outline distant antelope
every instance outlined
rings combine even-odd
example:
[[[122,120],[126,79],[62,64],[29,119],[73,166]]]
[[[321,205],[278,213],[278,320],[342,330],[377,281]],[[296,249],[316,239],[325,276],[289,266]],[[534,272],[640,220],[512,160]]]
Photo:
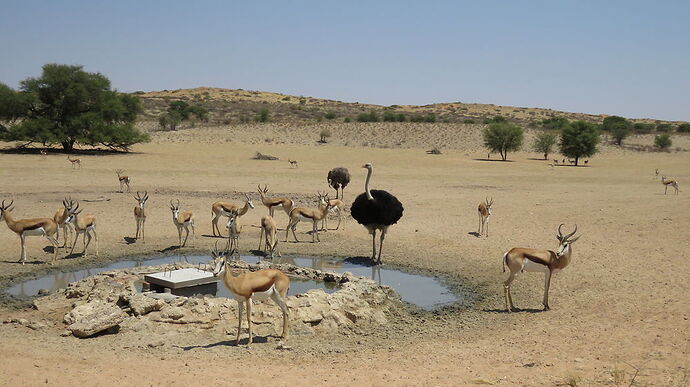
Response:
[[[661,182],[665,187],[665,196],[667,193],[668,186],[672,186],[675,190],[675,193],[678,194],[679,188],[677,181],[673,180],[666,180],[666,176],[663,176],[662,174]]]
[[[178,199],[175,205],[171,199],[170,203],[170,207],[172,214],[172,220],[178,231],[179,247],[185,247],[189,234],[189,226],[192,230],[193,238],[195,238],[195,232],[193,218],[193,212],[187,211],[180,213],[180,203]],[[181,236],[183,227],[186,232],[185,238],[183,243]]]
[[[493,202],[493,197],[490,201],[487,197],[484,202],[480,202],[478,208],[479,222],[478,233],[480,237],[483,231],[485,234],[488,238],[488,228],[489,218],[491,215],[492,206]]]
[[[120,185],[120,192],[124,192],[123,187],[126,186],[127,188],[127,192],[130,192],[130,185],[129,187],[130,180],[129,176],[123,175],[121,174],[125,171],[121,169],[117,169],[116,172]]]
[[[149,197],[147,191],[145,191],[143,196],[137,191],[135,198],[139,204],[134,208],[134,215],[136,223],[136,230],[135,239],[138,239],[140,234],[143,242],[145,239],[144,226],[146,218],[145,209],[145,204]]]
[[[239,250],[239,237],[242,231],[242,226],[238,227],[238,220],[239,216],[237,210],[231,210],[229,220],[226,226],[228,233],[229,251],[236,253],[237,257],[240,257]]]
[[[576,160],[572,159],[569,159],[568,162],[573,165],[576,163]]]
[[[67,155],[67,158],[69,162],[70,160],[73,169],[74,169],[78,166],[80,170],[81,168],[81,160],[80,158],[72,159],[71,160],[70,155]]]
[[[559,164],[559,160],[555,159],[553,160],[555,165],[558,165]]]
[[[659,171],[658,168],[656,169],[655,170],[655,176],[657,179],[659,175]]]
[[[289,162],[291,167],[298,168],[298,161],[294,160],[292,160],[288,159]]]
[[[292,209],[289,215],[290,219],[286,229],[285,243],[288,239],[289,231],[292,230],[293,236],[296,242],[299,242],[296,236],[295,231],[296,225],[303,220],[312,222],[312,244],[319,240],[317,222],[326,216],[331,206],[328,200],[328,194],[324,194],[318,193],[319,202],[323,201],[327,204],[323,205],[320,205],[317,209],[297,207]]]
[[[561,164],[565,164],[566,163],[566,159],[562,159]]]
[[[277,226],[274,220],[270,215],[266,215],[261,218],[261,229],[259,245],[258,249],[262,251],[266,251],[269,258],[273,258],[275,255],[280,256],[277,246],[278,242],[277,233]],[[262,243],[263,242],[264,247],[262,250]]]
[[[545,280],[543,302],[544,310],[549,310],[548,297],[551,276],[566,267],[570,263],[572,251],[571,244],[578,240],[581,236],[571,239],[573,235],[577,232],[577,224],[573,232],[564,236],[561,231],[563,224],[558,227],[557,238],[559,242],[559,246],[557,251],[539,249],[523,248],[513,248],[503,255],[503,271],[505,272],[506,265],[510,271],[509,277],[504,283],[505,308],[510,312],[516,309],[512,301],[511,289],[511,285],[517,274],[524,271],[531,272],[541,272],[545,273]]]
[[[334,230],[338,230],[340,226],[342,219],[342,211],[345,205],[343,201],[339,199],[331,199],[327,201],[331,208],[328,211],[329,214],[336,214],[338,217],[338,224]],[[328,214],[322,219],[321,226],[321,230],[326,231],[328,230]],[[325,197],[320,198],[320,206],[324,206],[327,205]]]
[[[40,150],[40,154],[41,154],[43,160],[45,160],[47,156],[47,152],[44,148],[44,150]]]
[[[69,209],[73,207],[75,204],[71,197],[66,197],[63,201],[63,207],[59,208],[56,212],[53,218],[57,225],[58,225],[58,229],[56,234],[56,238],[59,242],[59,235],[61,231],[63,234],[64,242],[62,247],[67,247],[68,239],[71,239],[71,232],[74,231],[72,223],[68,221],[69,215]]]
[[[75,237],[69,255],[71,255],[74,251],[79,235],[83,234],[84,249],[81,255],[86,256],[87,249],[92,239],[95,239],[96,249],[96,258],[99,255],[98,238],[96,231],[96,217],[92,215],[79,216],[83,210],[79,210],[79,201],[77,204],[69,209],[69,219],[68,221],[72,223],[75,229]]]

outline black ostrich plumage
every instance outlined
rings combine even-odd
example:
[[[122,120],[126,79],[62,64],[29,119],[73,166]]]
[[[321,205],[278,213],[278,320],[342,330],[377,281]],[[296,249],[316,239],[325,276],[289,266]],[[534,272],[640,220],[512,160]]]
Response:
[[[342,167],[334,168],[328,172],[327,179],[328,183],[335,189],[344,188],[349,184],[350,180],[350,174],[347,168]]]
[[[370,201],[367,197],[366,192],[361,194],[356,198],[351,207],[351,216],[360,224],[365,225],[376,225],[389,226],[396,223],[402,217],[404,209],[402,204],[396,197],[384,190],[371,190],[370,192],[374,199]]]

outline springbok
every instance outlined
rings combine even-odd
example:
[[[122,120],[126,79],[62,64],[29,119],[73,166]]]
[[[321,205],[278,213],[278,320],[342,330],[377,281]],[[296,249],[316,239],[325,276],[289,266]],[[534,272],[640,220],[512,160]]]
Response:
[[[303,220],[312,222],[312,244],[320,240],[318,234],[318,228],[317,223],[325,217],[330,209],[331,205],[328,199],[328,194],[317,193],[318,197],[320,203],[325,202],[325,205],[321,204],[317,209],[298,207],[292,209],[289,214],[290,219],[286,229],[285,243],[288,239],[289,231],[292,230],[293,236],[296,242],[299,242],[295,233],[296,225]]]
[[[79,235],[83,234],[84,249],[81,256],[86,256],[87,249],[93,237],[95,239],[96,249],[96,258],[99,254],[99,248],[98,237],[96,231],[96,217],[93,215],[89,215],[79,216],[83,210],[79,210],[79,201],[77,204],[69,209],[69,217],[68,222],[71,222],[75,230],[75,237],[69,255],[71,255],[74,251]]]
[[[13,209],[13,199],[7,206],[4,199],[0,205],[0,221],[5,220],[8,228],[19,236],[21,245],[20,262],[24,265],[26,261],[26,255],[25,238],[28,236],[45,236],[53,246],[54,252],[53,260],[49,263],[54,264],[57,258],[59,243],[53,236],[57,233],[58,225],[53,219],[47,218],[24,219],[16,220],[12,217],[11,212]]]
[[[480,202],[478,209],[479,222],[478,233],[480,238],[483,231],[487,238],[489,235],[488,231],[489,219],[492,213],[493,197],[490,201],[487,197],[484,202]]]
[[[180,203],[178,199],[175,205],[171,199],[170,203],[170,207],[172,214],[172,220],[178,231],[179,247],[185,247],[189,234],[189,227],[191,227],[192,231],[193,238],[195,238],[195,231],[193,217],[193,213],[189,211],[185,211],[180,214]],[[181,236],[183,227],[186,232],[185,238],[183,243]]]
[[[70,155],[67,155],[67,158],[69,162],[70,160],[73,169],[74,169],[78,166],[80,170],[81,168],[81,160],[80,158],[72,159],[71,160]]]
[[[121,169],[117,169],[116,172],[120,185],[120,192],[124,192],[123,187],[126,186],[127,188],[127,192],[130,192],[130,184],[129,186],[130,181],[130,177],[122,174],[125,171]]]
[[[266,215],[261,218],[261,228],[259,244],[259,251],[266,251],[269,258],[273,258],[274,255],[281,256],[277,248],[278,241],[277,234],[277,226],[274,220],[270,215]],[[262,249],[262,242],[264,242],[264,246],[263,250]]]
[[[135,198],[139,204],[134,208],[134,215],[136,223],[136,230],[135,239],[138,239],[140,234],[143,242],[145,243],[145,238],[144,227],[146,219],[145,204],[149,197],[149,196],[146,190],[143,196],[137,191]]]
[[[505,272],[506,265],[510,271],[510,275],[504,283],[504,293],[506,309],[510,312],[516,309],[513,303],[511,293],[511,285],[517,274],[524,271],[531,272],[541,272],[545,273],[545,280],[543,301],[544,311],[549,310],[548,297],[551,276],[559,271],[564,269],[570,263],[572,251],[571,245],[581,237],[571,238],[577,231],[577,224],[571,233],[564,236],[561,231],[563,224],[558,227],[557,238],[559,242],[559,246],[557,252],[550,250],[523,248],[513,248],[503,255],[503,271]]]
[[[678,184],[676,180],[668,180],[665,178],[667,177],[662,175],[661,182],[665,187],[665,195],[667,194],[667,190],[669,186],[671,186],[675,189],[675,193],[678,194],[679,188]]]
[[[236,340],[236,345],[239,345],[240,332],[242,324],[243,304],[246,304],[248,327],[248,346],[252,344],[252,304],[254,298],[259,299],[271,298],[280,308],[283,315],[283,325],[281,338],[287,342],[289,329],[289,311],[286,301],[287,294],[290,284],[289,278],[282,271],[275,269],[266,269],[250,272],[239,273],[229,265],[228,258],[231,254],[229,242],[224,253],[217,251],[217,243],[212,252],[214,263],[213,275],[222,279],[225,285],[238,303],[238,324]]]
[[[231,210],[228,222],[226,226],[228,233],[229,248],[232,252],[236,253],[238,258],[240,257],[239,250],[239,237],[242,230],[242,226],[238,226],[238,220],[239,216],[237,210]]]
[[[56,238],[59,242],[60,237],[59,236],[62,231],[63,234],[64,242],[62,247],[67,247],[68,239],[71,239],[71,232],[74,231],[72,224],[68,221],[69,213],[69,209],[74,206],[74,202],[70,197],[66,197],[63,201],[63,207],[59,208],[56,212],[53,218],[57,225],[58,225],[58,229],[56,234]]]
[[[276,198],[270,198],[266,197],[268,189],[266,184],[263,189],[258,184],[258,191],[261,197],[262,202],[269,210],[269,215],[273,217],[275,207],[281,207],[285,211],[288,216],[293,208],[294,208],[294,204],[293,200],[284,197]]]
[[[218,236],[222,236],[219,228],[218,227],[218,222],[221,216],[231,217],[229,216],[232,211],[237,211],[237,216],[241,217],[247,213],[249,209],[253,209],[255,208],[252,200],[248,194],[245,194],[245,203],[243,207],[237,205],[229,202],[218,201],[212,204],[212,228],[213,236],[216,236],[216,232],[217,230]]]

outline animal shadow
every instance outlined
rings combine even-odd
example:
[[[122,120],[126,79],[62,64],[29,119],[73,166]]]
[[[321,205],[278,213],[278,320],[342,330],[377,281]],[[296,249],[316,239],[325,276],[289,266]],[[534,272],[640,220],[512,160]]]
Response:
[[[123,237],[123,238],[128,245],[136,242],[136,238],[132,237]]]
[[[517,308],[513,309],[511,313],[518,313],[522,312],[531,313],[537,313],[546,312],[542,309],[526,308]],[[503,308],[499,309],[485,309],[481,310],[484,312],[493,313],[498,313],[505,314],[509,313],[509,311]]]
[[[175,245],[159,250],[160,253],[166,253],[168,252],[177,250],[181,248],[181,246]]]
[[[478,238],[482,237],[481,236],[478,232],[474,232],[475,231],[471,232],[468,232],[468,235],[470,235],[474,236]]]
[[[35,260],[33,261],[26,261],[25,264],[30,264],[35,265],[48,263],[45,261],[41,261]],[[18,260],[2,260],[4,261],[0,261],[0,262],[5,263],[13,264],[15,263],[19,264],[21,262]]]
[[[210,238],[229,238],[226,236],[220,235],[203,234],[200,236]]]
[[[235,340],[226,340],[220,341],[216,343],[212,343],[205,345],[188,346],[182,347],[177,347],[187,351],[197,349],[208,349],[217,347],[222,346],[233,346],[246,345],[248,341],[248,337],[240,339],[239,343]],[[268,343],[268,336],[254,336],[252,344]]]
[[[45,246],[43,249],[44,252],[52,254],[53,252],[54,254],[54,246],[50,245],[51,246]]]

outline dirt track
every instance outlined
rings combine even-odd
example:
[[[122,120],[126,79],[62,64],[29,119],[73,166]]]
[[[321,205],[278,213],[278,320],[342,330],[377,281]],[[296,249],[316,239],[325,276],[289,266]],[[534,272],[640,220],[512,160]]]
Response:
[[[225,138],[225,132],[207,130],[201,139],[192,131],[155,135],[153,143],[135,147],[134,155],[82,156],[83,170],[72,170],[64,156],[2,155],[0,198],[14,198],[16,217],[52,216],[66,193],[83,200],[106,196],[110,201],[82,203],[83,211],[97,215],[102,260],[163,250],[178,243],[167,202],[174,198],[196,214],[197,238],[186,251],[207,249],[211,245],[210,206],[213,201],[228,197],[238,201],[242,192],[253,192],[256,208],[241,219],[245,225],[257,224],[266,210],[259,201],[255,186],[266,183],[274,194],[294,194],[302,204],[309,204],[308,196],[326,188],[326,172],[335,165],[348,167],[354,178],[344,195],[347,203],[363,190],[365,171],[358,166],[369,161],[375,166],[372,187],[393,192],[405,206],[404,219],[392,228],[384,247],[384,261],[454,276],[475,286],[485,297],[467,311],[406,316],[404,322],[349,336],[295,336],[292,352],[275,351],[272,343],[256,344],[252,350],[232,347],[228,336],[218,330],[201,335],[159,334],[166,344],[149,346],[154,338],[123,342],[118,334],[85,340],[58,336],[63,327],[35,331],[18,324],[0,324],[1,345],[0,380],[28,384],[76,384],[111,385],[115,379],[128,384],[196,384],[213,381],[257,385],[268,379],[278,384],[388,384],[585,384],[629,383],[637,367],[641,368],[635,380],[638,384],[681,385],[690,381],[690,311],[687,255],[690,199],[687,194],[689,153],[639,153],[606,148],[585,167],[550,167],[530,153],[510,154],[510,163],[478,161],[487,154],[474,145],[447,150],[440,156],[425,155],[424,148],[384,149],[359,146],[261,143],[262,135],[238,137],[231,144],[213,143],[214,136]],[[576,222],[583,237],[573,245],[573,263],[553,280],[549,312],[540,313],[543,276],[529,273],[518,277],[513,290],[514,303],[526,311],[509,314],[503,312],[501,253],[514,246],[556,248],[555,231],[560,222],[570,229]],[[342,231],[324,233],[319,244],[310,244],[305,223],[297,226],[302,243],[282,243],[281,248],[288,254],[367,256],[370,252],[369,234],[350,218]],[[18,265],[19,245],[17,236],[1,225],[0,242],[5,248],[0,259],[0,281],[7,283],[11,279],[45,270],[45,241],[35,237],[28,241],[29,265]],[[122,167],[132,178],[132,189],[149,191],[147,243],[129,243],[123,238],[134,235],[133,197],[119,193],[115,170]],[[486,195],[495,198],[489,238],[477,238],[477,205]],[[654,167],[680,181],[680,195],[663,195],[663,188],[654,175]],[[31,310],[14,308],[11,302],[0,310],[0,320],[34,316]],[[258,228],[246,227],[240,243],[246,251],[257,244]],[[281,161],[250,160],[256,151],[281,157]],[[57,267],[79,265],[85,258],[60,259]],[[279,227],[285,227],[286,215],[276,212]],[[299,160],[299,169],[290,168],[287,157]]]

